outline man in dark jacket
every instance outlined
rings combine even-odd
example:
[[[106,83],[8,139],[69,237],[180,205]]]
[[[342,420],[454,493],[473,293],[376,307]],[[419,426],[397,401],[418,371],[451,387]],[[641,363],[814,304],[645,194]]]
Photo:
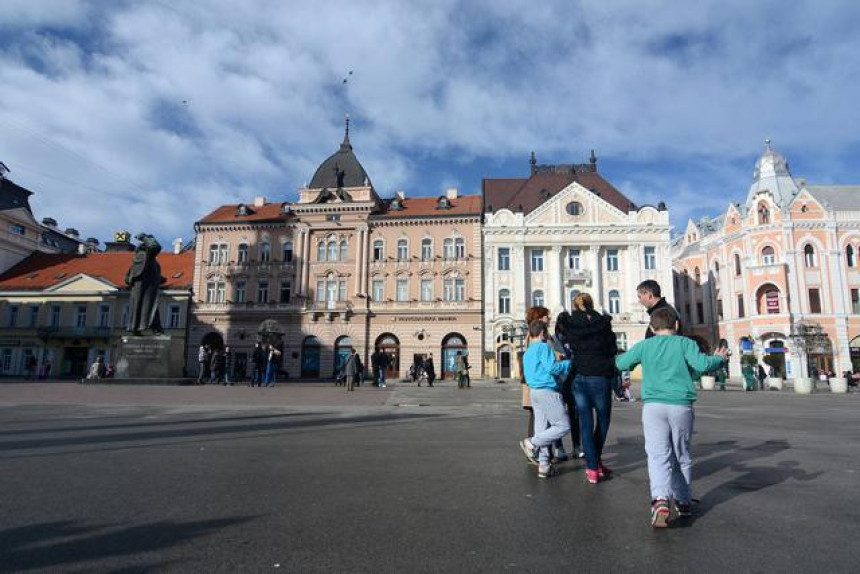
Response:
[[[426,374],[428,382],[428,386],[432,387],[436,377],[435,373],[435,369],[433,361],[433,356],[431,352],[424,361],[423,368]]]
[[[639,301],[646,309],[649,316],[656,310],[660,308],[669,308],[675,313],[678,322],[677,329],[677,334],[682,334],[683,331],[679,312],[661,296],[661,289],[659,283],[653,280],[646,280],[637,285],[637,296]],[[646,330],[645,338],[651,338],[654,334],[649,324]]]

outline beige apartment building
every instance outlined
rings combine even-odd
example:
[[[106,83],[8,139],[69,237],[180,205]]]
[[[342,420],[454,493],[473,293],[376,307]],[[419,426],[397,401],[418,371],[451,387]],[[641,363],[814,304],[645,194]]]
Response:
[[[724,337],[734,351],[731,363],[732,374],[739,376],[743,355],[773,367],[779,377],[802,378],[826,369],[837,373],[860,368],[860,266],[857,259],[860,248],[860,186],[813,185],[792,176],[787,160],[767,143],[762,155],[755,164],[753,180],[743,204],[731,203],[723,215],[689,222],[684,234],[675,240],[673,258],[675,271],[674,292],[687,333],[699,336],[712,345]]]
[[[195,297],[190,335],[189,367],[195,368],[196,350],[201,343],[232,348],[235,369],[240,375],[248,369],[255,342],[270,342],[281,349],[281,371],[291,378],[323,379],[332,378],[353,346],[367,367],[374,349],[379,348],[390,356],[389,377],[404,376],[415,357],[433,354],[438,374],[449,374],[458,354],[480,351],[481,280],[481,196],[460,196],[455,188],[436,198],[408,197],[402,192],[382,200],[352,149],[348,130],[339,149],[319,166],[307,187],[299,190],[297,201],[270,202],[260,196],[248,204],[222,206],[196,222]]]

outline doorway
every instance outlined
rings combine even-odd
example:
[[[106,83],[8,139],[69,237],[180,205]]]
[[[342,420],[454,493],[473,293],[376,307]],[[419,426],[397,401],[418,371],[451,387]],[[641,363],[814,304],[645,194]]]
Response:
[[[394,335],[390,333],[386,333],[381,335],[377,338],[375,347],[379,349],[388,356],[388,365],[386,371],[386,379],[394,379],[399,376],[400,366],[400,348],[399,339]]]
[[[87,362],[89,349],[86,347],[65,347],[62,367],[61,376],[80,377],[84,377],[87,372]]]
[[[512,350],[509,344],[499,348],[498,359],[499,370],[498,375],[500,379],[511,379],[511,366]]]

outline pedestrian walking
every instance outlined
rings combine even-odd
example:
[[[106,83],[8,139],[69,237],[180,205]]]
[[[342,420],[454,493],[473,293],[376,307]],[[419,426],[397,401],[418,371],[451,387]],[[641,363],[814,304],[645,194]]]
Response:
[[[758,390],[764,390],[764,384],[766,377],[767,379],[767,374],[764,368],[761,364],[757,364],[757,372]]]
[[[433,355],[431,352],[424,361],[423,369],[427,377],[428,385],[430,387],[432,387],[436,377],[434,364],[433,359]]]
[[[208,347],[201,344],[198,350],[198,370],[197,385],[204,384],[209,374],[209,363],[210,359]]]
[[[558,378],[570,425],[574,449],[571,456],[582,456],[579,446],[579,426],[572,389],[573,377],[575,373],[575,366],[572,366],[566,376]],[[526,313],[526,324],[528,325],[535,320],[541,320],[549,330],[550,319],[550,311],[544,306],[531,306]],[[555,353],[564,354],[564,358],[571,359],[569,351],[565,346],[563,335],[558,330],[558,325],[556,325],[556,334],[547,340]],[[565,461],[569,458],[564,449],[563,442],[560,438],[552,446],[550,452],[550,458],[553,463]],[[534,433],[534,411],[530,411],[529,436]]]
[[[278,368],[278,359],[280,355],[280,351],[271,344],[268,345],[266,364],[266,369],[264,379],[264,386],[269,386],[274,387]]]
[[[35,355],[30,355],[27,360],[26,365],[26,376],[27,380],[32,380],[35,378],[37,366],[38,362]]]
[[[233,379],[232,381],[233,373],[232,374],[233,366],[233,361],[234,359],[232,351],[230,347],[225,347],[223,354],[223,360],[224,364],[223,377],[224,384],[231,386],[233,386]]]
[[[702,353],[694,341],[677,335],[678,321],[674,309],[657,309],[651,314],[650,324],[655,336],[639,342],[615,360],[617,369],[630,370],[641,363],[643,371],[642,394],[642,418],[651,494],[651,525],[656,528],[667,527],[670,514],[670,506],[673,502],[680,518],[692,516],[692,459],[690,444],[694,428],[694,404],[697,393],[692,373],[711,371],[725,364],[727,349],[721,346],[713,356]]]
[[[106,370],[103,356],[99,354],[93,362],[87,375],[82,382],[97,382],[104,378],[106,373]]]
[[[574,310],[566,317],[566,324],[561,326],[576,362],[576,374],[572,385],[580,423],[582,445],[586,460],[586,478],[589,483],[594,484],[609,477],[610,471],[602,462],[602,453],[610,425],[611,415],[613,380],[617,378],[615,359],[617,352],[617,340],[611,326],[612,316],[595,311],[593,300],[588,293],[580,293],[573,301]]]
[[[457,369],[458,384],[458,388],[470,388],[470,381],[469,372],[470,366],[466,355],[464,355],[462,351],[457,351],[456,365]]]
[[[251,360],[252,362],[251,387],[256,386],[261,387],[265,376],[267,357],[266,350],[260,342],[256,342],[252,352]]]
[[[523,367],[526,381],[535,418],[535,435],[520,441],[520,446],[529,461],[538,465],[538,477],[542,479],[556,475],[557,471],[550,461],[550,445],[563,438],[570,430],[569,422],[560,390],[558,378],[563,378],[571,368],[571,361],[567,359],[560,359],[547,342],[548,332],[546,323],[540,320],[533,320],[529,326],[529,345],[523,356]]]
[[[357,351],[352,347],[351,352],[344,365],[344,372],[346,380],[346,387],[347,391],[352,392],[356,383],[359,374],[360,362]]]

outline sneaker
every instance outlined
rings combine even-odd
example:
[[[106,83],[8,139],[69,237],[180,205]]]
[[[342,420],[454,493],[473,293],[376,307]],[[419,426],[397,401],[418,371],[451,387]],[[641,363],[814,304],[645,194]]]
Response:
[[[550,464],[549,466],[545,467],[539,467],[538,474],[538,479],[547,479],[554,476],[557,476],[559,473],[554,465]]]
[[[612,474],[612,470],[602,464],[600,461],[598,464],[597,472],[600,479],[606,479],[610,478]]]
[[[562,449],[558,449],[560,450],[557,450],[554,459],[559,462],[563,462],[568,460],[572,457]]]
[[[586,469],[586,475],[587,481],[591,484],[597,484],[600,478],[597,470]]]
[[[651,525],[655,528],[667,528],[670,515],[670,509],[668,501],[665,499],[658,499],[652,502],[651,513]]]
[[[692,516],[692,506],[690,502],[681,502],[675,501],[675,508],[679,517],[682,518],[688,518]]]
[[[530,463],[535,465],[539,464],[537,450],[528,438],[522,440],[519,444],[523,452]]]

